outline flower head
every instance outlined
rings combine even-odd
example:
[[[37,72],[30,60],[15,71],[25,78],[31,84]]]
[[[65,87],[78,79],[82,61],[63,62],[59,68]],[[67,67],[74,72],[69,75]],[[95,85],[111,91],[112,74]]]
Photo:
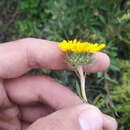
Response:
[[[68,41],[64,40],[58,44],[59,49],[66,52],[65,62],[72,66],[72,67],[77,68],[78,66],[87,65],[85,64],[90,64],[92,62],[91,57],[92,54],[97,52],[104,48],[105,46],[105,44],[103,43],[99,44],[99,43],[81,42],[76,40],[72,40]]]
[[[76,53],[94,53],[99,51],[105,47],[105,44],[103,43],[100,44],[96,43],[82,42],[74,40],[72,41],[73,40],[68,41],[64,40],[63,41],[59,43],[58,47],[63,51],[68,51]]]
[[[71,40],[69,41],[64,40],[58,44],[58,46],[61,50],[66,52],[65,61],[67,63],[74,69],[76,73],[79,77],[81,86],[81,96],[83,100],[83,102],[87,103],[87,99],[85,91],[85,74],[84,74],[82,66],[85,65],[89,64],[93,62],[91,57],[93,53],[95,53],[99,51],[105,47],[105,44],[103,43],[100,44],[96,43],[82,42],[74,40]]]

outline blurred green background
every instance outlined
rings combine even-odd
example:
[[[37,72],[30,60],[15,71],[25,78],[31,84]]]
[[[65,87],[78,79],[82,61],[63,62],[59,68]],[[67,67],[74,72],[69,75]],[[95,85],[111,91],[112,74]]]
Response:
[[[110,56],[111,62],[108,72],[99,72],[95,74],[90,74],[86,80],[87,84],[87,88],[86,89],[89,101],[91,103],[97,106],[105,113],[111,115],[118,120],[119,126],[118,130],[130,130],[130,0],[0,0],[0,42],[4,42],[18,39],[26,37],[32,37],[46,39],[54,41],[60,41],[64,39],[68,40],[75,39],[83,41],[98,42],[105,42],[107,46],[104,52]],[[30,73],[36,74],[40,73],[42,74],[46,74],[51,76],[61,83],[69,87],[73,91],[77,92],[76,83],[76,77],[73,72],[68,72],[64,70],[57,71],[45,70],[34,70]]]

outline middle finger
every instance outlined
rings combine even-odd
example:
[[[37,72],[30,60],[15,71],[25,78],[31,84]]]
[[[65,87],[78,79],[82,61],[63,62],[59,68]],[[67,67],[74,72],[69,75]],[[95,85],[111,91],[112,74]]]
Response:
[[[24,105],[33,104],[37,102],[41,102],[41,103],[50,105],[52,108],[57,109],[63,108],[69,106],[80,104],[81,104],[81,101],[79,97],[71,91],[51,78],[47,76],[41,75],[27,75],[16,79],[5,81],[5,88],[10,99],[16,103],[20,105]]]

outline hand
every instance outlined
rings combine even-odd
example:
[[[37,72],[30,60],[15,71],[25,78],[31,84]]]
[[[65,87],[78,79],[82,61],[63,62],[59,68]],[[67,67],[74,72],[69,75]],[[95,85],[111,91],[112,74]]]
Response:
[[[57,43],[33,38],[27,38],[20,40],[14,41],[3,44],[0,45],[0,107],[0,130],[41,130],[49,130],[102,130],[100,129],[109,130],[115,130],[117,126],[116,121],[112,118],[100,112],[100,110],[94,106],[82,104],[80,99],[76,95],[66,88],[49,77],[44,75],[39,75],[35,76],[24,74],[30,70],[34,68],[49,69],[66,69],[71,70],[68,65],[64,63],[64,56],[66,55],[57,48]],[[93,55],[94,64],[88,65],[84,67],[85,71],[93,73],[100,71],[104,71],[108,67],[109,63],[109,57],[102,53],[97,53]]]

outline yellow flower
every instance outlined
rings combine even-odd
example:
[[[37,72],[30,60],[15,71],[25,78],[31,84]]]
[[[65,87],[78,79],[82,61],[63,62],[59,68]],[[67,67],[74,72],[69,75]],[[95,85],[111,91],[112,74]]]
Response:
[[[58,44],[58,47],[63,51],[69,51],[77,53],[83,53],[81,52],[86,53],[94,53],[99,51],[105,47],[105,44],[104,43],[98,44],[100,43],[96,43],[82,42],[74,40],[72,41],[73,40],[68,41],[64,40]]]

